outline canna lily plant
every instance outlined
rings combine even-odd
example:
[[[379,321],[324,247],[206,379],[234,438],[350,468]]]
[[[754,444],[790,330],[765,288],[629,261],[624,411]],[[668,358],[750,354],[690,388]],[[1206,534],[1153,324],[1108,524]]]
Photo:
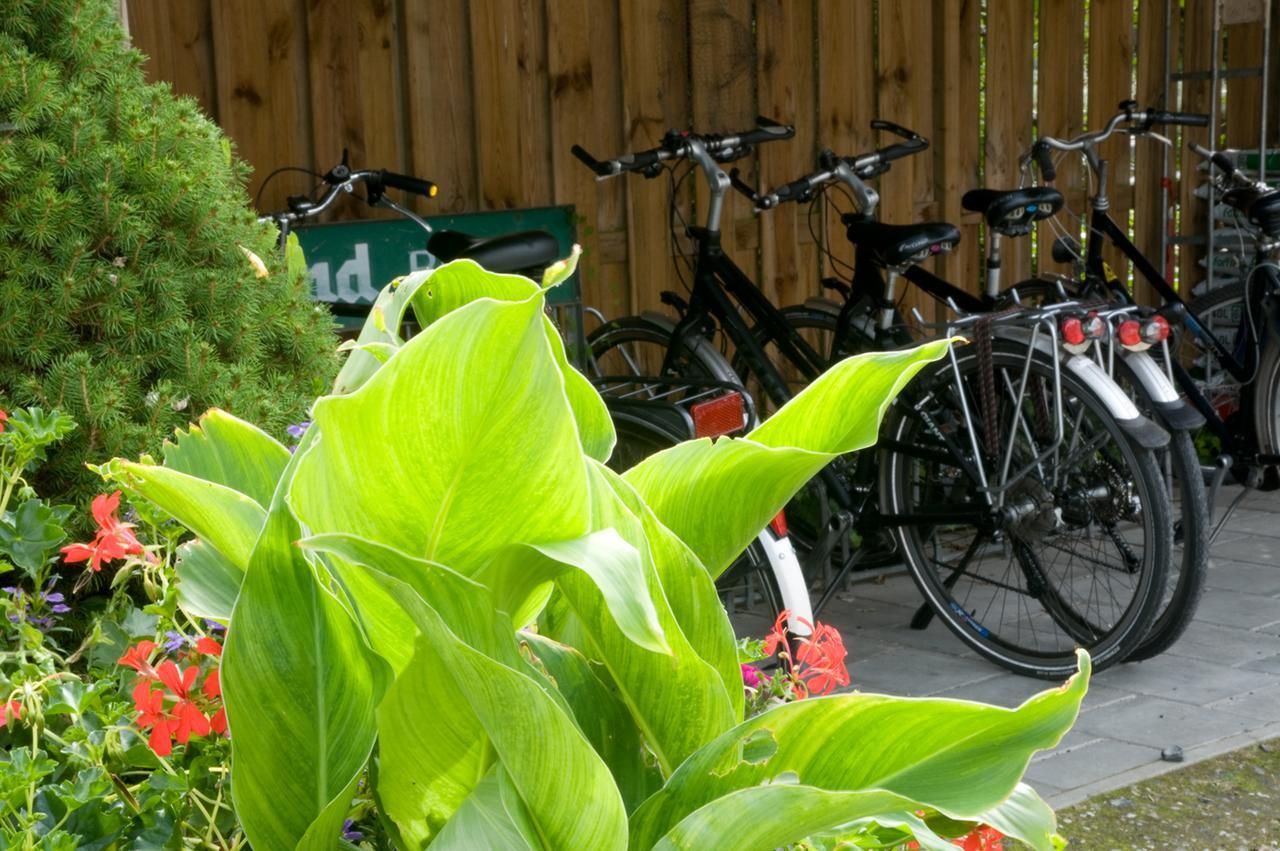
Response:
[[[332,390],[315,407],[295,453],[250,424],[215,409],[164,447],[163,463],[115,459],[102,471],[171,513],[196,533],[179,566],[180,604],[192,615],[230,623],[219,677],[233,748],[232,780],[237,814],[254,849],[335,848],[357,783],[367,777],[394,843],[408,849],[772,849],[805,839],[819,847],[882,841],[886,831],[938,849],[983,822],[1038,849],[1053,847],[1054,814],[1020,779],[1033,752],[1053,746],[1073,723],[1087,683],[1088,657],[1070,683],[1011,710],[966,702],[845,694],[788,703],[745,721],[743,680],[730,624],[714,590],[714,579],[797,490],[836,455],[871,445],[886,405],[920,367],[944,355],[949,342],[844,360],[745,438],[689,441],[617,475],[605,466],[615,439],[605,406],[588,381],[569,365],[561,340],[544,313],[544,291],[570,274],[576,254],[538,284],[461,261],[398,280],[384,290]],[[398,332],[410,307],[423,331],[406,342]]]

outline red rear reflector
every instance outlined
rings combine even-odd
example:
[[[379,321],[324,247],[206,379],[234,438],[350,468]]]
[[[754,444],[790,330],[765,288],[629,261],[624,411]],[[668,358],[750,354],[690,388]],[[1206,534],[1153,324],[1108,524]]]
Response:
[[[694,424],[696,437],[715,437],[743,429],[744,422],[744,407],[742,395],[737,392],[731,392],[717,398],[691,405],[690,411]]]
[[[781,538],[787,536],[788,532],[787,524],[784,511],[780,511],[768,524],[777,537]]]
[[[1117,330],[1117,336],[1121,344],[1126,347],[1141,345],[1143,341],[1139,322],[1131,319],[1120,323]]]
[[[1086,340],[1086,336],[1081,319],[1074,317],[1068,317],[1061,322],[1061,332],[1063,341],[1069,345],[1080,345]]]
[[[1162,316],[1157,314],[1152,316],[1145,324],[1142,329],[1142,338],[1145,342],[1153,344],[1163,342],[1169,335],[1170,329],[1168,321]]]

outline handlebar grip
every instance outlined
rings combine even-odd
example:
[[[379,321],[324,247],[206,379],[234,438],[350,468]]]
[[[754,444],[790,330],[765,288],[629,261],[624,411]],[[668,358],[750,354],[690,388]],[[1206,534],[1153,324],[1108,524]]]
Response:
[[[772,194],[777,198],[779,202],[794,201],[800,201],[812,188],[808,177],[804,177],[793,181],[775,190]]]
[[[615,161],[625,171],[637,171],[660,162],[659,152],[655,150],[649,150],[620,156]]]
[[[924,139],[921,135],[892,121],[880,118],[876,118],[869,123],[872,130],[885,130],[906,139],[914,141]]]
[[[571,147],[571,153],[596,174],[603,177],[610,176],[618,172],[610,164],[599,161],[591,155],[583,148],[576,144]]]
[[[386,186],[421,195],[427,198],[434,198],[438,192],[438,186],[430,181],[381,169],[380,174],[381,182]]]
[[[1051,182],[1055,180],[1056,176],[1056,168],[1054,164],[1052,152],[1048,145],[1038,140],[1033,146],[1032,150],[1033,156],[1041,173],[1043,179],[1047,182]]]
[[[879,149],[880,163],[886,163],[926,150],[929,146],[928,140],[921,137],[902,143],[896,143]]]
[[[1204,114],[1181,112],[1172,112],[1160,110],[1149,110],[1147,114],[1150,123],[1155,124],[1192,126],[1197,127],[1207,127],[1209,123],[1209,116]]]
[[[748,145],[778,140],[791,139],[795,134],[795,128],[790,125],[784,125],[762,116],[757,116],[758,128],[738,134],[740,144]]]

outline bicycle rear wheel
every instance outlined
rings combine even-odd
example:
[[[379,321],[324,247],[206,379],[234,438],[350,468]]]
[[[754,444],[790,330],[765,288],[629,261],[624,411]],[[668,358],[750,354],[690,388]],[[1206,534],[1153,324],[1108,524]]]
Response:
[[[925,369],[891,407],[881,434],[881,508],[896,524],[901,547],[915,581],[935,612],[960,639],[990,660],[1022,675],[1059,679],[1076,669],[1075,647],[1087,647],[1098,671],[1123,659],[1141,643],[1157,613],[1170,556],[1172,528],[1168,498],[1152,453],[1129,440],[1096,394],[1068,370],[1061,370],[1062,445],[1036,461],[1053,443],[1056,377],[1049,359],[1036,355],[1030,362],[1027,395],[1016,394],[1027,359],[1025,347],[997,340],[993,347],[997,447],[983,447],[984,422],[978,354],[969,347],[955,351],[961,381],[958,385],[949,360]],[[1026,469],[1025,475],[1010,479],[1003,503],[990,507],[979,469],[992,470],[990,483],[999,484],[998,461],[1013,443],[1011,471]],[[966,426],[966,397],[974,429]]]

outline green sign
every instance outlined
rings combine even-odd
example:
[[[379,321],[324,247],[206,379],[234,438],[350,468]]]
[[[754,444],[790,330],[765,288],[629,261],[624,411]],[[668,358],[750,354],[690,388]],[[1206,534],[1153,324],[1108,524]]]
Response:
[[[440,262],[427,251],[428,234],[415,222],[400,218],[386,220],[343,222],[299,227],[296,232],[308,264],[314,297],[341,312],[362,312],[372,304],[381,288],[398,276],[438,266]],[[425,217],[433,231],[454,230],[477,236],[487,237],[527,230],[545,230],[557,238],[562,256],[568,256],[576,237],[574,209],[571,205]],[[580,300],[580,285],[576,272],[573,277],[550,292],[547,300],[555,305]]]

